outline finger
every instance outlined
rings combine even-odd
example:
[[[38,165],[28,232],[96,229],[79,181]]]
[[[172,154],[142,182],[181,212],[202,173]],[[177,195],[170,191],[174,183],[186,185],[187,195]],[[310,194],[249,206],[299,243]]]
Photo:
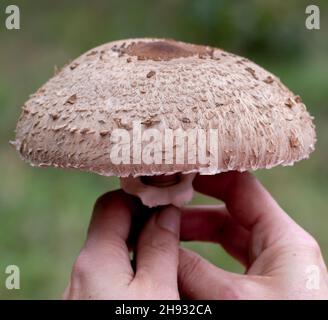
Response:
[[[234,172],[230,172],[213,176],[198,176],[195,180],[194,186],[196,190],[206,194],[223,200],[226,204],[228,210],[234,220],[252,232],[250,243],[250,262],[254,261],[265,249],[269,248],[298,247],[308,242],[309,235],[290,218],[279,206],[269,193],[259,182],[254,176],[247,172],[242,173]]]
[[[249,298],[253,285],[255,290],[255,284],[245,276],[231,273],[216,267],[192,251],[185,249],[180,249],[179,256],[179,260],[178,279],[180,296],[186,299],[207,300],[244,299]]]
[[[272,197],[253,175],[247,172],[242,173],[236,172],[230,172],[211,176],[198,176],[195,180],[194,185],[196,190],[200,192],[224,201],[230,214],[241,224],[247,229],[251,229],[254,224],[260,219],[269,217],[274,217],[279,220],[285,222],[287,216]]]
[[[247,267],[249,264],[248,244],[250,236],[250,232],[240,225],[235,223],[235,222],[223,204],[219,206],[190,206],[182,209],[182,215],[180,233],[180,239],[184,241],[204,241],[217,243],[221,244],[226,251],[240,262]]]
[[[178,256],[180,221],[180,212],[175,206],[168,206],[155,214],[147,223],[141,233],[137,244],[136,261],[136,281],[146,281],[147,284],[150,281],[155,284],[166,286],[177,290],[177,278]]]
[[[131,216],[134,212],[139,210],[139,202],[133,197],[125,193],[121,190],[111,192],[107,193],[98,199],[95,205],[85,245],[82,250],[83,256],[88,258],[92,263],[106,272],[106,276],[111,275],[116,278],[118,274],[124,273],[129,275],[133,275],[133,271],[131,267],[129,253],[126,243],[129,234],[131,222]]]
[[[279,206],[269,193],[259,182],[254,176],[247,172],[242,173],[234,172],[230,172],[213,176],[198,176],[195,180],[195,189],[200,192],[215,197],[224,201],[229,212],[235,221],[239,223],[248,230],[260,230],[261,232],[255,234],[257,238],[256,244],[257,246],[256,251],[261,252],[264,248],[278,240],[280,241],[285,240],[289,241],[298,238],[290,235],[297,233],[301,230],[297,225]]]

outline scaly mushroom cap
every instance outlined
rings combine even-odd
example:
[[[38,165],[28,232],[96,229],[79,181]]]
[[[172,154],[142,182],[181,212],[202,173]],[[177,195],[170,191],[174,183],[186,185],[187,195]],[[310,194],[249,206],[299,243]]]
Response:
[[[36,166],[52,166],[90,171],[109,176],[132,176],[197,172],[204,174],[213,174],[230,170],[242,171],[251,169],[268,168],[278,165],[291,165],[296,161],[307,158],[314,149],[315,133],[311,118],[299,96],[295,96],[278,78],[247,59],[215,48],[161,39],[131,39],[107,43],[87,52],[66,66],[37,91],[25,104],[17,125],[15,145],[24,159]],[[110,155],[113,144],[111,133],[118,128],[126,129],[132,135],[133,121],[140,122],[143,129],[155,128],[162,132],[166,129],[218,129],[218,161],[215,166],[196,163],[176,164],[175,158],[172,164],[114,164]]]

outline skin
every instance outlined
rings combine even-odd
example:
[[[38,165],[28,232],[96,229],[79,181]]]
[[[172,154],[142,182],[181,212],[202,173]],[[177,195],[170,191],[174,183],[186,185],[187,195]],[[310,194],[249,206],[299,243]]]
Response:
[[[127,235],[135,228],[132,217],[144,210],[137,199],[120,191],[110,192],[101,197],[96,203],[86,242],[73,268],[71,280],[64,294],[65,299],[226,299],[328,299],[328,280],[326,267],[318,244],[313,237],[294,222],[279,206],[267,191],[251,174],[231,172],[213,176],[197,176],[194,182],[194,188],[199,192],[223,201],[226,205],[216,206],[187,207],[180,210],[172,206],[168,206],[152,215],[140,232],[137,240],[132,247]],[[194,240],[218,243],[231,255],[245,266],[245,274],[236,274],[228,272],[213,265],[192,251],[180,248],[179,244],[180,240]],[[130,261],[129,248],[136,252],[136,265],[134,269]],[[313,276],[319,279],[318,286],[311,287]]]

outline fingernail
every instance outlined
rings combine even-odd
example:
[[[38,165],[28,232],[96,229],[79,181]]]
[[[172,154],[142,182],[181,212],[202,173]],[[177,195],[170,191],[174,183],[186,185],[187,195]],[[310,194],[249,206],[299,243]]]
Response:
[[[176,208],[172,206],[169,206],[157,214],[157,224],[164,229],[177,235],[179,235],[180,229],[180,211]]]

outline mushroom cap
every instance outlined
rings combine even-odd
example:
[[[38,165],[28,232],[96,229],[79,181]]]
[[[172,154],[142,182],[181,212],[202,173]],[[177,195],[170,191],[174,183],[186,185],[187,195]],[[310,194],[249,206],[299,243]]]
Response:
[[[295,96],[277,77],[247,59],[216,48],[179,42],[172,40],[143,38],[110,42],[89,51],[64,67],[47,82],[25,103],[16,128],[16,138],[13,143],[24,159],[34,166],[51,166],[84,170],[107,176],[132,176],[198,172],[202,174],[212,174],[232,170],[241,171],[272,167],[278,165],[291,165],[295,162],[308,157],[313,150],[316,139],[312,118],[307,111],[299,96]],[[218,138],[216,155],[211,151],[209,143],[205,143],[205,152],[216,159],[216,163],[204,164],[197,159],[194,163],[178,163],[174,153],[172,163],[165,163],[166,151],[161,151],[162,163],[128,163],[117,164],[110,155],[114,145],[112,134],[114,129],[124,129],[133,137],[133,123],[140,123],[142,129],[156,129],[163,134],[166,129],[178,130],[201,129],[208,133],[210,128],[216,130]],[[131,159],[136,142],[130,144]],[[150,142],[141,141],[141,148]]]

